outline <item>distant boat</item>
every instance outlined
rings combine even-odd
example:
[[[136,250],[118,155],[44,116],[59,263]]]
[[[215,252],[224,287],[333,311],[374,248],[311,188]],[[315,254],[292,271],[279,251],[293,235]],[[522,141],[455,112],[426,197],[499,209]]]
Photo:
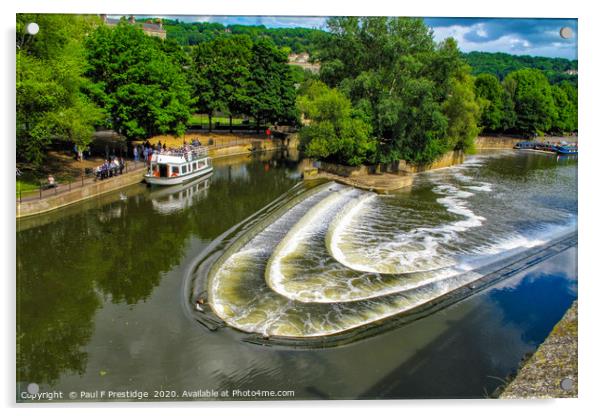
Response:
[[[527,141],[522,141],[524,142],[519,142],[514,145],[514,149],[521,150],[536,150],[546,152],[555,153],[561,155],[576,155],[578,152],[577,145],[569,144],[566,142],[562,142],[559,144],[549,142]]]
[[[522,141],[524,142],[519,142],[514,145],[514,149],[535,149],[535,148],[538,143],[533,141]]]
[[[577,146],[563,145],[561,146],[557,146],[556,149],[556,153],[560,155],[576,155],[578,154],[578,150]]]

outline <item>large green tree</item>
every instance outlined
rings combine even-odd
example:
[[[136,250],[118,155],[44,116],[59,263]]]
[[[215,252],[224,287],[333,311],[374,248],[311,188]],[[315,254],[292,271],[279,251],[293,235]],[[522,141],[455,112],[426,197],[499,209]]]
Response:
[[[110,116],[110,125],[117,131],[129,139],[142,138],[157,134],[173,133],[184,134],[190,116],[193,103],[192,88],[188,82],[186,70],[180,65],[182,56],[173,51],[174,45],[168,45],[172,50],[165,46],[160,39],[145,35],[139,27],[122,22],[115,27],[99,26],[86,40],[88,63],[87,74],[95,84],[92,93],[96,101],[106,108]]]
[[[377,17],[336,17],[328,20],[330,35],[319,38],[316,56],[321,63],[320,77],[331,87],[337,87],[351,99],[353,104],[364,109],[370,115],[374,134],[379,140],[377,161],[386,162],[402,159],[414,162],[430,162],[449,150],[469,148],[477,132],[478,104],[472,88],[470,69],[463,60],[455,42],[449,39],[437,46],[430,30],[421,19]]]
[[[516,128],[521,132],[529,134],[542,134],[549,131],[552,127],[552,121],[557,117],[557,110],[555,105],[551,87],[546,77],[541,71],[534,69],[522,69],[517,71],[512,72],[505,78],[503,83],[505,88],[514,102],[516,114]]]
[[[352,108],[350,100],[337,90],[328,87],[320,81],[309,80],[304,87],[302,93],[298,99],[298,105],[305,118],[309,120],[309,124],[303,127],[300,132],[302,148],[308,156],[352,166],[367,162],[373,162],[376,149],[376,141],[372,136],[372,129],[369,118],[360,110]]]
[[[556,111],[552,120],[551,131],[560,134],[577,130],[577,108],[570,99],[565,89],[558,85],[552,85],[551,88],[552,95]]]
[[[254,42],[251,51],[250,70],[247,85],[247,99],[244,107],[246,115],[251,115],[255,118],[258,128],[263,122],[288,124],[297,122],[296,99],[296,91],[291,70],[286,53],[276,47],[271,40],[260,38]]]
[[[481,102],[481,111],[480,124],[483,129],[487,131],[497,131],[502,128],[504,116],[503,101],[504,90],[497,77],[491,74],[485,73],[477,75],[475,82],[475,91]]]
[[[90,16],[43,14],[17,14],[16,84],[17,146],[17,158],[38,164],[43,161],[46,149],[53,139],[66,140],[83,147],[91,141],[95,128],[104,118],[102,110],[89,100],[84,92],[89,88],[89,82],[83,75],[85,67],[85,55],[82,41],[98,22],[98,18]],[[29,22],[36,22],[40,28],[39,34],[33,36],[25,34],[25,25]]]
[[[230,124],[232,115],[244,113],[249,101],[247,87],[250,71],[250,66],[252,42],[249,37],[242,35],[238,36],[219,36],[210,41],[199,43],[194,52],[193,65],[194,93],[197,98],[197,107],[198,111],[209,114],[209,130],[212,125],[212,117],[215,111],[221,111],[230,115]]]

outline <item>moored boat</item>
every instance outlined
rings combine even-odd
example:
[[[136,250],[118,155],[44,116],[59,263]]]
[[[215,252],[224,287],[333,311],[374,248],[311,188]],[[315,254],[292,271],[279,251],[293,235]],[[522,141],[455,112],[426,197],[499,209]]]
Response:
[[[521,141],[523,142],[519,142],[514,145],[514,149],[533,149],[536,147],[537,143],[538,142],[532,141]]]
[[[576,145],[562,145],[556,147],[556,153],[560,155],[577,155],[578,153],[578,149]]]
[[[180,184],[188,181],[208,174],[213,171],[211,159],[208,155],[207,148],[200,146],[186,146],[180,149],[157,152],[152,155],[148,172],[144,176],[145,181],[152,185],[169,185]]]

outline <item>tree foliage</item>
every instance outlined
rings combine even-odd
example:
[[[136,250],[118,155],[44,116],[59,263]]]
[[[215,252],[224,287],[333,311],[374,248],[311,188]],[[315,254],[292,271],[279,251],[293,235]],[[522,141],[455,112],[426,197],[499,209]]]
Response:
[[[372,136],[372,128],[368,118],[361,110],[353,108],[350,100],[339,91],[328,87],[320,81],[310,80],[304,85],[303,92],[298,99],[298,105],[300,110],[310,123],[302,128],[300,134],[302,147],[308,156],[343,164],[354,166],[373,160],[376,149],[376,141]]]
[[[432,33],[421,19],[376,17],[338,17],[327,20],[331,35],[320,39],[315,56],[321,63],[320,75],[323,81],[331,87],[337,87],[349,97],[354,105],[363,108],[370,118],[374,134],[379,140],[376,159],[382,163],[402,159],[414,162],[430,162],[449,150],[469,148],[477,132],[478,104],[472,88],[473,82],[469,68],[464,61],[454,40],[449,39],[438,45],[434,42]]]
[[[522,69],[540,69],[552,84],[554,84],[565,81],[576,87],[577,85],[577,75],[573,72],[578,70],[578,64],[576,60],[570,60],[562,58],[556,58],[532,56],[518,56],[500,52],[496,53],[480,52],[475,51],[464,55],[466,60],[472,68],[473,74],[478,75],[484,73],[493,74],[500,80],[504,79],[509,73]]]
[[[279,49],[269,39],[261,39],[253,43],[251,53],[250,72],[248,82],[248,98],[245,113],[254,116],[258,124],[265,121],[275,123],[296,123],[297,115],[295,103],[296,95],[291,69],[289,65],[286,53]]]
[[[251,50],[252,44],[250,39],[246,36],[235,36],[231,37],[218,37],[208,42],[200,43],[194,52],[193,65],[194,93],[197,98],[197,108],[200,112],[209,114],[210,119],[215,111],[221,111],[231,115],[243,113],[248,103],[248,95],[247,90],[250,71]]]
[[[212,40],[198,45],[194,53],[193,66],[193,76],[195,87],[195,95],[198,99],[198,110],[207,113],[211,116],[214,112],[219,111],[232,115],[243,114],[254,116],[258,126],[263,122],[278,123],[294,123],[296,119],[295,97],[296,93],[291,67],[287,63],[287,55],[269,40],[260,39],[253,43],[247,35],[240,36],[219,36]]]
[[[137,27],[123,22],[113,28],[99,26],[86,40],[88,63],[87,75],[95,84],[91,91],[92,97],[110,113],[110,126],[128,139],[142,138],[157,134],[173,133],[183,134],[190,116],[193,102],[191,88],[184,69],[178,64],[183,58],[180,54],[166,47],[160,39],[147,36]]]
[[[541,134],[551,130],[552,124],[552,120],[557,117],[557,111],[552,94],[552,91],[548,81],[541,71],[532,69],[523,69],[510,73],[504,80],[504,86],[510,95],[514,103],[516,114],[516,120],[515,127],[520,131],[532,134]]]
[[[317,29],[303,28],[299,27],[295,28],[267,28],[262,25],[225,25],[213,22],[194,22],[190,23],[177,20],[168,19],[164,19],[163,24],[166,31],[168,39],[172,39],[182,46],[194,46],[205,42],[209,42],[219,37],[231,35],[244,35],[249,37],[253,41],[263,38],[269,38],[279,48],[288,48],[292,53],[313,52],[316,37],[327,35],[322,31]]]
[[[41,14],[37,15],[17,14],[17,54],[16,59],[17,79],[16,86],[17,106],[17,157],[38,164],[44,160],[44,152],[53,139],[67,140],[81,146],[86,146],[92,138],[96,125],[102,121],[104,117],[102,110],[89,100],[84,93],[89,87],[89,82],[83,75],[86,60],[81,41],[97,22],[97,18],[88,16]],[[25,34],[25,24],[31,21],[37,22],[41,31],[33,37]]]

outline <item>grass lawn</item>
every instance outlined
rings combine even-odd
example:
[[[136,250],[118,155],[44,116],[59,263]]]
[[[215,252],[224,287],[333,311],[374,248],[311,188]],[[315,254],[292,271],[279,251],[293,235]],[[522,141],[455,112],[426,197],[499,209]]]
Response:
[[[194,125],[209,125],[209,118],[207,114],[195,114],[190,117],[189,122]],[[223,126],[229,126],[229,117],[225,116],[213,116],[212,119],[212,124],[214,125],[218,122]],[[233,117],[232,122],[232,126],[238,126],[243,124],[243,118],[239,118]]]
[[[16,195],[18,198],[19,192],[20,189],[21,191],[22,196],[28,195],[34,193],[39,192],[39,183],[34,180],[17,180],[16,183]]]

